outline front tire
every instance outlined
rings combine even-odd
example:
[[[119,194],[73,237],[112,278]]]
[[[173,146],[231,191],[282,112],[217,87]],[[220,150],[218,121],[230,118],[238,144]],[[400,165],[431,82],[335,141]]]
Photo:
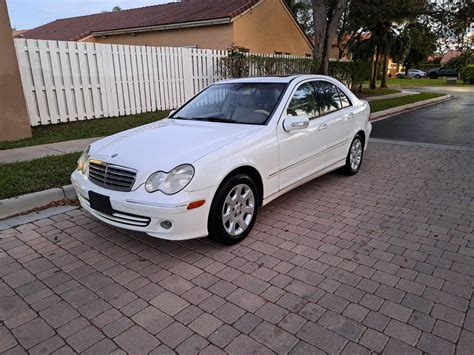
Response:
[[[246,174],[236,174],[226,179],[219,188],[213,200],[210,211],[208,221],[208,225],[209,237],[216,242],[227,245],[235,244],[243,240],[250,232],[255,222],[259,205],[259,198],[257,186],[253,180]]]
[[[347,175],[355,175],[359,170],[361,166],[363,157],[364,149],[364,141],[360,134],[357,134],[353,140],[350,147],[348,154],[346,158],[346,163],[343,168],[343,172]]]

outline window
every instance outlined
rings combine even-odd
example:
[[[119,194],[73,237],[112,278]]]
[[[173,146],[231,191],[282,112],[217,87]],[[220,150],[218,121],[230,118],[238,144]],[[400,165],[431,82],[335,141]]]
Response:
[[[286,84],[282,83],[227,83],[225,84],[216,84],[209,87],[202,92],[175,113],[172,118],[176,119],[197,120],[216,122],[224,122],[246,124],[265,124],[278,103],[282,94],[286,88]]]
[[[351,106],[351,102],[348,97],[342,90],[339,89],[338,88],[341,101],[342,108],[348,107]]]
[[[319,110],[318,103],[316,99],[316,95],[314,87],[312,83],[308,82],[301,85],[295,92],[291,100],[287,110],[287,115],[294,116],[308,116],[310,119],[319,116]]]
[[[321,114],[326,114],[340,109],[344,106],[342,106],[338,88],[333,84],[329,82],[325,81],[317,81],[317,88],[320,100],[321,100]]]

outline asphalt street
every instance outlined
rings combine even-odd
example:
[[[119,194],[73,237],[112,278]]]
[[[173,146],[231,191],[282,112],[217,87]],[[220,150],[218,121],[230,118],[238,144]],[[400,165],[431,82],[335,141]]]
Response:
[[[422,109],[401,114],[394,117],[373,123],[373,130],[372,137],[378,138],[417,142],[439,144],[474,147],[474,87],[432,87],[430,88],[418,88],[416,90],[448,93],[456,97],[452,100]]]

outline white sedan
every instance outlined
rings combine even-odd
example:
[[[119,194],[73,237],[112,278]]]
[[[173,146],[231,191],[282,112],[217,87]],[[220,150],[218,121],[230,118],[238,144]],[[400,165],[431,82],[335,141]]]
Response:
[[[369,105],[355,96],[343,85],[331,77],[312,75],[250,78],[222,81],[211,85],[163,120],[113,135],[93,143],[83,153],[71,178],[82,206],[99,220],[115,226],[146,233],[154,237],[172,240],[182,240],[208,236],[221,243],[232,244],[240,241],[249,234],[261,207],[283,194],[312,179],[339,168],[351,176],[359,171],[371,129]]]

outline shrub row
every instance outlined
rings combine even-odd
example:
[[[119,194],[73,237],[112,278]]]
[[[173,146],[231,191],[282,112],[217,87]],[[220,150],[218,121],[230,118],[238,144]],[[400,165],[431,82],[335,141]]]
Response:
[[[266,76],[281,75],[304,74],[309,74],[314,72],[315,64],[311,58],[295,58],[287,57],[250,55],[244,52],[236,51],[229,51],[228,57],[220,58],[218,68],[218,74],[224,78],[236,78],[254,76]],[[364,62],[342,61],[331,61],[329,64],[329,75],[337,79],[353,90],[360,90],[363,82],[369,78],[370,72],[370,64]]]

